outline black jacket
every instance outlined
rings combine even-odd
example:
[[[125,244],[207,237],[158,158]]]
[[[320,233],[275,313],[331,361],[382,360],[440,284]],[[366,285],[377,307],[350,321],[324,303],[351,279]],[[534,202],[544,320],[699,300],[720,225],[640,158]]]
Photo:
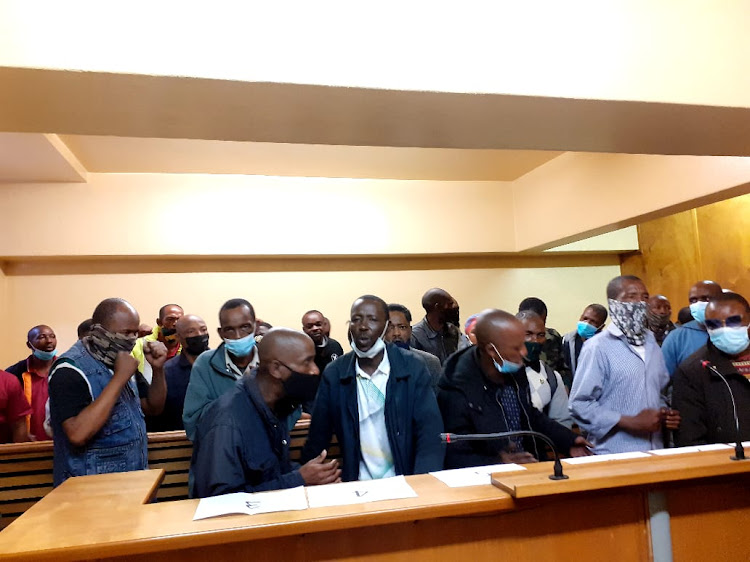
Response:
[[[415,356],[391,344],[385,344],[391,369],[386,389],[385,414],[386,429],[393,456],[395,470],[397,475],[410,475],[443,469],[443,447],[440,440],[442,421],[431,385],[431,379],[423,362]],[[328,448],[333,433],[337,434],[342,456],[342,481],[353,481],[358,479],[361,454],[359,436],[358,405],[355,362],[356,356],[350,351],[327,366],[321,378],[308,437],[302,453],[302,463],[315,457]]]
[[[682,420],[679,428],[675,433],[675,445],[680,446],[735,442],[736,432],[731,399],[726,386],[719,377],[702,367],[701,362],[707,359],[727,379],[735,398],[739,420],[742,440],[750,440],[750,382],[733,368],[730,357],[719,350],[709,341],[706,346],[701,348],[682,362],[675,371],[673,379],[673,395],[672,406],[680,412]]]
[[[508,431],[501,408],[496,397],[499,387],[485,378],[481,369],[477,347],[473,346],[452,355],[446,362],[443,375],[438,385],[438,401],[446,431],[459,434],[474,433],[491,433]],[[527,376],[522,369],[518,374],[508,376],[508,383],[515,387],[522,411],[521,424],[523,429],[537,431],[551,438],[561,455],[567,455],[576,438],[574,433],[550,419],[531,405]],[[459,442],[447,446],[445,468],[457,468],[501,463],[499,455],[508,442],[504,440]],[[532,438],[525,438],[524,449],[539,458],[539,453],[544,450],[544,444]]]

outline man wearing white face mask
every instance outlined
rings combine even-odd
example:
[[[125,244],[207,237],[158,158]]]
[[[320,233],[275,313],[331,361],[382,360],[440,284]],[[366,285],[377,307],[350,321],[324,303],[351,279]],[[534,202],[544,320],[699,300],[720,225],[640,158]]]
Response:
[[[187,437],[192,440],[195,435],[197,426],[207,406],[226,392],[234,387],[240,378],[257,366],[259,360],[256,348],[255,331],[256,318],[254,308],[247,300],[238,298],[227,301],[219,311],[219,336],[223,340],[217,349],[200,355],[193,364],[184,402],[183,419]]]
[[[694,320],[683,325],[668,334],[661,346],[668,372],[672,376],[680,363],[706,344],[708,337],[704,321],[706,307],[711,299],[722,294],[722,288],[717,282],[707,280],[698,282],[691,287],[689,292],[690,312]]]
[[[327,366],[321,378],[308,438],[302,453],[303,463],[316,457],[329,446],[333,433],[337,436],[343,457],[342,481],[376,479],[392,476],[424,473],[443,469],[443,451],[439,436],[443,429],[441,418],[426,367],[418,358],[383,340],[388,324],[388,306],[381,298],[365,294],[353,303],[350,315],[349,339],[352,350]]]

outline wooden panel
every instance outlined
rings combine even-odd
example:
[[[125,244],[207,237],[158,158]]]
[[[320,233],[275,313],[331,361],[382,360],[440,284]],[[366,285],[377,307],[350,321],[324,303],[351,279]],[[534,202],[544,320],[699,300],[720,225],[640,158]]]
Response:
[[[739,293],[750,299],[750,194],[695,209],[696,214],[704,275],[706,278],[716,280],[725,288]]]

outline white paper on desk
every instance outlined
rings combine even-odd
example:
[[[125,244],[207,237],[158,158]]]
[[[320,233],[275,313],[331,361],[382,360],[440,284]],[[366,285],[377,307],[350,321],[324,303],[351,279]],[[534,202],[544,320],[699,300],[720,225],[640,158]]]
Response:
[[[671,448],[658,449],[647,451],[654,455],[661,456],[665,456],[683,454],[700,452],[700,448],[697,446],[687,446],[683,447]]]
[[[246,514],[250,515],[283,511],[305,510],[308,506],[303,486],[294,488],[274,491],[251,493],[233,493],[201,499],[192,520],[197,520],[229,514]]]
[[[394,499],[410,498],[417,497],[416,493],[408,484],[403,476],[382,479],[340,483],[308,487],[306,492],[310,508],[348,505]]]
[[[463,487],[485,485],[491,485],[491,473],[525,471],[525,467],[512,463],[501,464],[453,469],[431,472],[429,474],[441,481],[449,487]]]
[[[712,444],[701,445],[697,446],[698,450],[702,452],[720,450],[726,450],[733,449],[735,445],[731,445],[720,443],[716,443]]]
[[[647,453],[643,452],[627,452],[623,453],[619,453],[599,455],[593,455],[591,456],[563,459],[562,462],[573,465],[594,463],[618,460],[622,460],[642,458],[647,458],[651,456]]]

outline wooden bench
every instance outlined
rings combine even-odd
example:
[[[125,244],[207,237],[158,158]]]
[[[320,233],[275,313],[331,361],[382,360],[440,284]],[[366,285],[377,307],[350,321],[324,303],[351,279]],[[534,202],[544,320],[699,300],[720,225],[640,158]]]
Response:
[[[53,489],[53,445],[51,441],[0,445],[0,530],[6,526]],[[192,452],[192,443],[187,439],[184,431],[149,433],[148,438],[149,468],[164,469],[167,474],[157,494],[157,501],[179,500],[188,498],[188,475]],[[309,420],[300,420],[291,432],[290,447],[290,458],[295,461],[299,460],[309,429]],[[328,458],[340,458],[339,448],[334,442],[328,452]]]

